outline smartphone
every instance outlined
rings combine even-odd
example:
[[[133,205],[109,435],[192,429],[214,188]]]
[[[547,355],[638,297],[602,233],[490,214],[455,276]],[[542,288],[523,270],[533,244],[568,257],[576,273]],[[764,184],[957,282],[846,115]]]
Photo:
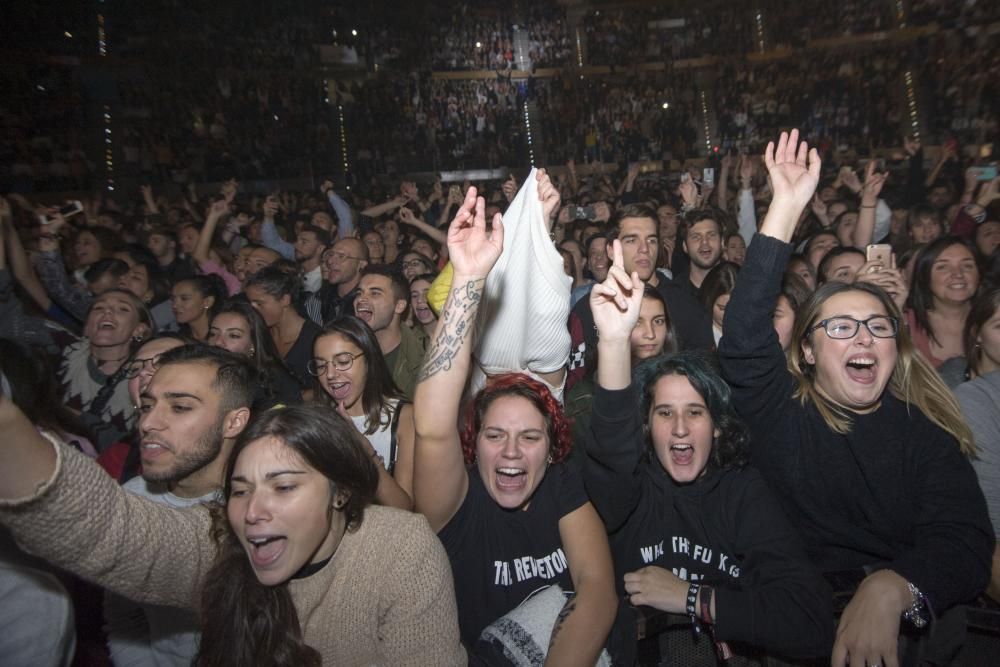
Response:
[[[997,163],[992,163],[976,168],[975,167],[976,175],[978,181],[990,181],[996,178],[998,174]]]
[[[884,268],[892,268],[892,247],[888,244],[871,244],[866,247],[866,257],[868,262],[874,262],[879,264]]]
[[[83,204],[78,200],[73,200],[68,202],[63,206],[58,209],[58,213],[65,218],[68,218],[72,216],[83,212]],[[54,218],[49,218],[47,214],[40,214],[39,217],[41,225],[47,225],[54,221]]]
[[[690,181],[690,174],[685,169],[680,175],[680,181],[681,183],[685,183]]]
[[[452,185],[449,189],[450,196],[457,198],[461,198],[461,190],[460,186],[456,185]]]
[[[708,167],[703,170],[703,183],[708,186],[714,186],[714,178],[715,172],[714,168]]]

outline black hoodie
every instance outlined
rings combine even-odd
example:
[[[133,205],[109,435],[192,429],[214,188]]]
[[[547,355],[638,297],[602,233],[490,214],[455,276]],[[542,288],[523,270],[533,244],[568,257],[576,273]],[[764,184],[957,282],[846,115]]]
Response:
[[[652,565],[673,571],[679,578],[713,585],[716,590],[716,640],[745,642],[792,658],[829,655],[833,639],[832,593],[824,580],[810,564],[797,535],[758,472],[753,469],[711,469],[692,484],[676,485],[654,456],[647,456],[637,388],[633,385],[621,391],[596,390],[585,470],[586,490],[609,530],[619,592],[623,592],[623,574]]]

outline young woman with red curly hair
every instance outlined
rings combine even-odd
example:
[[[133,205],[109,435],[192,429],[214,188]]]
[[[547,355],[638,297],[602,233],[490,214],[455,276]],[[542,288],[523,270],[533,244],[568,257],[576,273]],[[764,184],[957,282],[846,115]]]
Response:
[[[425,515],[445,546],[454,573],[462,639],[476,664],[535,664],[530,656],[544,659],[546,664],[593,665],[609,658],[604,648],[618,609],[610,551],[603,524],[588,499],[578,472],[562,462],[570,450],[570,428],[560,406],[543,383],[519,374],[496,375],[469,405],[460,433],[458,423],[462,393],[470,371],[475,323],[487,276],[503,250],[503,224],[498,214],[487,232],[484,201],[472,187],[449,229],[448,248],[455,276],[414,395],[416,440],[414,483],[415,509]],[[528,643],[512,641],[512,634],[532,637]]]

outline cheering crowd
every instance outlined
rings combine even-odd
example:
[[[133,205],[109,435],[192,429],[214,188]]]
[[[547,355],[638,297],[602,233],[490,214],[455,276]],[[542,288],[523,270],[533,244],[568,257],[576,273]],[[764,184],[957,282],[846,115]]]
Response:
[[[187,34],[165,31],[190,47],[174,57],[154,29],[192,15],[132,8],[117,19],[134,36],[124,52],[150,69],[123,69],[114,86],[115,174],[129,185],[96,192],[83,138],[96,120],[81,111],[80,79],[58,63],[10,67],[1,76],[13,90],[0,118],[0,423],[0,662],[12,665],[464,665],[831,664],[835,667],[976,664],[982,650],[967,631],[967,605],[996,610],[1000,591],[1000,183],[996,168],[996,49],[986,31],[960,32],[997,17],[980,3],[914,2],[912,24],[946,28],[901,48],[809,49],[761,60],[728,57],[724,39],[746,54],[756,39],[750,10],[688,12],[688,30],[663,31],[649,22],[672,18],[657,9],[590,12],[580,25],[589,63],[623,67],[661,58],[662,67],[582,77],[572,73],[512,80],[514,31],[525,30],[534,66],[572,67],[578,52],[565,13],[545,5],[524,12],[523,24],[484,0],[432,11],[421,60],[398,67],[415,49],[399,32],[412,7],[374,30],[362,9],[331,9],[322,29],[308,20],[322,9],[304,0],[287,9],[249,8],[229,57],[214,61],[223,2]],[[835,16],[822,8],[801,35],[810,3],[786,10],[763,3],[761,21],[796,45],[883,29],[891,17],[860,2]],[[311,45],[333,25],[342,43],[396,67],[321,86]],[[703,156],[704,103],[716,111],[718,145]],[[911,127],[905,75],[927,105]],[[522,118],[529,104],[541,115],[533,150]],[[723,58],[706,70],[670,62],[705,55]],[[502,166],[500,178],[440,172]],[[434,76],[427,70],[484,70],[481,78]],[[40,190],[76,190],[65,203]],[[527,168],[536,149],[548,168]],[[352,127],[349,150],[336,134]]]

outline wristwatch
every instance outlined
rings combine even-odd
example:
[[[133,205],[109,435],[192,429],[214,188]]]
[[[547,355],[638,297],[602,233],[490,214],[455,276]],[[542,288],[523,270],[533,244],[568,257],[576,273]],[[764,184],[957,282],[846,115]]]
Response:
[[[903,618],[910,623],[917,629],[922,629],[928,624],[930,615],[928,603],[925,596],[914,584],[907,582],[908,588],[913,597],[913,602],[902,614]]]

